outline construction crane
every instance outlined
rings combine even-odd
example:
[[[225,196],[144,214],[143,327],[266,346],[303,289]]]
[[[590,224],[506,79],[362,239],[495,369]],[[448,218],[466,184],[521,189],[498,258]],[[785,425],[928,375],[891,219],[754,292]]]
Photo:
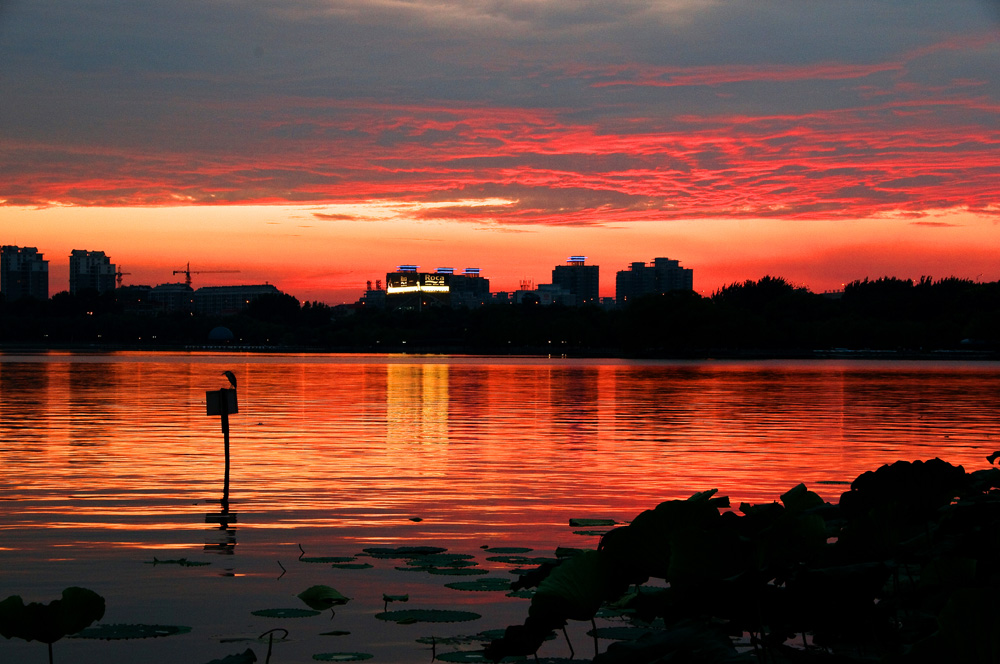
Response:
[[[116,283],[116,288],[121,288],[123,284],[123,276],[132,274],[129,272],[122,272],[120,266],[115,273]]]
[[[191,286],[191,274],[214,273],[237,273],[241,270],[213,270],[191,271],[189,261],[186,265],[185,269],[176,270],[172,271],[174,275],[181,273],[185,274],[185,285],[189,287]]]

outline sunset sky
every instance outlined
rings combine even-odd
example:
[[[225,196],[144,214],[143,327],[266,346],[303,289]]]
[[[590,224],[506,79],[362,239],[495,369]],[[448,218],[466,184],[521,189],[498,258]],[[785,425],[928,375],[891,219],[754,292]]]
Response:
[[[993,0],[236,0],[117,1],[103,0],[0,0],[0,243],[38,247],[50,262],[50,294],[68,288],[68,255],[72,249],[104,250],[125,273],[125,284],[154,284],[182,280],[172,273],[190,262],[194,286],[269,282],[305,301],[350,302],[399,263],[481,269],[494,290],[515,289],[522,278],[548,284],[553,266],[576,254],[601,267],[602,295],[613,296],[615,271],[664,255],[694,270],[695,289],[706,295],[728,283],[775,274],[820,293],[865,276],[1000,278],[1000,2]]]

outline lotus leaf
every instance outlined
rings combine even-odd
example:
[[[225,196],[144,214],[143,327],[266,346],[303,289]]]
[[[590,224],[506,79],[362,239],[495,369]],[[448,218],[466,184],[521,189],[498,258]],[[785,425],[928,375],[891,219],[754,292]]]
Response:
[[[370,563],[336,563],[331,565],[332,568],[337,569],[354,570],[365,569],[369,569],[373,567]]]
[[[434,567],[428,568],[420,568],[431,574],[451,576],[461,576],[484,575],[489,574],[488,570],[472,568],[456,568],[444,567],[440,568]]]
[[[486,547],[486,548],[490,554],[522,554],[531,552],[533,549],[526,547]]]
[[[493,662],[494,660],[486,656],[485,651],[480,650],[476,651],[455,651],[436,655],[437,660],[446,662],[469,663]],[[524,656],[508,656],[499,660],[499,662],[518,662],[526,660]]]
[[[388,595],[382,592],[382,602],[410,602],[410,595]]]
[[[631,664],[635,662],[655,661],[666,653],[671,653],[670,660],[678,662],[690,661],[711,662],[757,662],[757,658],[750,653],[740,656],[732,645],[724,631],[716,626],[699,624],[692,621],[683,621],[668,631],[658,633],[642,639],[626,641],[618,641],[610,645],[606,652],[601,655],[601,662],[605,664]]]
[[[429,637],[417,637],[416,642],[426,645],[430,645],[434,646],[441,645],[461,645],[480,641],[474,637],[466,636],[442,637],[431,636]]]
[[[517,565],[541,565],[547,563],[557,562],[558,558],[544,557],[527,557],[519,555],[500,555],[486,557],[486,561]]]
[[[606,590],[605,580],[609,573],[609,562],[603,552],[595,551],[586,551],[576,556],[566,560],[554,568],[539,585],[529,607],[529,616],[537,616],[544,620],[558,624],[566,619],[583,620],[591,620],[605,598]]]
[[[292,608],[276,608],[272,609],[255,610],[251,612],[254,616],[276,618],[295,618],[315,616],[321,613],[317,610]]]
[[[301,562],[310,563],[349,563],[356,560],[356,556],[327,556],[323,557],[301,557],[297,560]]]
[[[616,521],[614,519],[604,518],[571,518],[568,524],[572,527],[581,527],[585,528],[589,527],[610,526],[616,525]]]
[[[145,563],[154,565],[171,564],[188,567],[201,566],[207,566],[211,564],[210,562],[194,561],[190,561],[185,558],[176,559],[160,560],[154,557],[153,561]]]
[[[611,626],[609,627],[600,627],[587,631],[588,635],[603,639],[608,639],[622,641],[634,641],[647,635],[656,633],[656,631],[648,628],[628,626]]]
[[[439,547],[425,546],[403,546],[394,548],[378,547],[366,548],[362,550],[372,557],[381,558],[409,558],[434,554],[443,553],[448,549]]]
[[[242,653],[231,655],[220,659],[216,659],[209,662],[206,664],[252,664],[258,661],[256,656],[252,649],[248,649]]]
[[[439,553],[435,554],[424,555],[409,560],[407,564],[413,566],[423,566],[446,567],[453,566],[458,567],[469,566],[473,566],[477,564],[471,554],[459,554]]]
[[[427,645],[465,645],[488,642],[494,639],[502,637],[505,631],[503,628],[497,629],[486,630],[470,635],[458,635],[445,637],[431,636],[420,637],[416,639],[416,642]]]
[[[107,624],[85,629],[76,634],[72,638],[112,640],[125,640],[154,638],[189,633],[192,628],[187,626],[175,626],[151,624]]]
[[[811,491],[807,490],[806,485],[801,483],[781,496],[781,500],[787,510],[796,511],[802,511],[820,506],[825,503],[819,495]]]
[[[521,589],[516,591],[510,592],[505,595],[508,597],[522,599],[530,599],[534,597],[535,593],[534,589]]]
[[[354,652],[336,652],[334,653],[322,653],[313,655],[313,660],[333,662],[342,662],[361,661],[373,658],[373,655],[368,653]]]
[[[312,609],[322,610],[336,606],[346,604],[350,599],[331,587],[324,585],[314,585],[297,595],[304,603]]]
[[[460,622],[476,620],[483,617],[479,614],[467,611],[434,609],[408,609],[378,613],[375,617],[381,620],[403,624],[412,624],[418,622]]]
[[[350,635],[350,631],[338,630],[332,630],[334,631],[323,632],[318,635],[325,636],[343,636]]]
[[[474,581],[467,581],[451,582],[444,585],[448,588],[465,591],[505,591],[510,590],[511,585],[509,580],[493,577],[481,578]]]
[[[48,604],[32,603],[25,605],[21,597],[16,595],[10,596],[0,603],[0,634],[7,638],[19,638],[28,641],[36,640],[44,643],[51,644],[65,636],[79,632],[103,616],[105,611],[105,601],[103,597],[91,590],[78,587],[69,587],[63,590],[61,599],[54,600]]]

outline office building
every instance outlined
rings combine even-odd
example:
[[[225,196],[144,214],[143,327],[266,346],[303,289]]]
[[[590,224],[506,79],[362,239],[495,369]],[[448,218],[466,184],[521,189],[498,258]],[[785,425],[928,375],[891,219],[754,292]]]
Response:
[[[39,300],[48,300],[48,262],[36,248],[7,245],[0,247],[0,292],[8,302],[30,297]]]
[[[618,271],[616,275],[616,306],[623,306],[633,299],[642,295],[657,294],[681,290],[693,290],[693,270],[680,267],[679,261],[663,257],[654,259],[653,263],[635,262],[631,263],[628,270]]]
[[[166,283],[157,285],[151,288],[148,295],[149,299],[164,311],[180,311],[193,312],[193,300],[194,289],[183,283]]]
[[[72,250],[69,260],[69,293],[75,294],[88,289],[101,293],[115,290],[116,267],[102,251]]]
[[[421,310],[426,307],[443,306],[450,306],[451,302],[450,282],[453,275],[453,268],[438,268],[434,273],[418,271],[420,266],[407,264],[397,266],[397,270],[386,274],[386,293],[385,297],[386,307],[391,310]]]
[[[572,256],[567,259],[567,264],[554,267],[552,273],[552,284],[575,296],[575,304],[579,306],[594,304],[599,304],[599,266],[585,264],[586,256]]]
[[[459,307],[476,308],[491,302],[490,287],[490,280],[481,276],[479,268],[465,268],[461,274],[452,274],[449,281],[450,294],[452,307]]]
[[[201,315],[224,316],[237,314],[247,310],[252,302],[264,295],[280,295],[281,291],[274,286],[269,284],[249,285],[204,287],[194,290],[193,297],[194,310]]]

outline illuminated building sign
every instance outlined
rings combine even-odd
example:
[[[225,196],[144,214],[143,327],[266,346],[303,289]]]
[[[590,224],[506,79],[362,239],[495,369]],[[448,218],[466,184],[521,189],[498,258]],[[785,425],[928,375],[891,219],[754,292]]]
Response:
[[[387,287],[385,292],[389,295],[396,294],[426,292],[435,293],[449,293],[449,274],[438,274],[407,272],[387,273]]]

